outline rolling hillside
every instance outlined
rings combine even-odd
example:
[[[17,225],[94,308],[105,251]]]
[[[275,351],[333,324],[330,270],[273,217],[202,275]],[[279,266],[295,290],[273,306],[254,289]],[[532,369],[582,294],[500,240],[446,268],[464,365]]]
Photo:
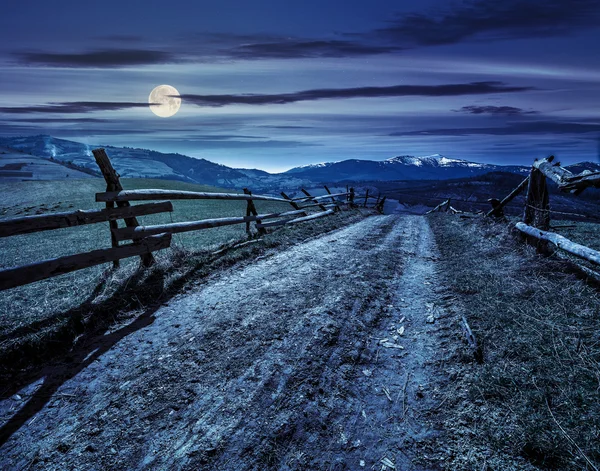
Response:
[[[421,157],[403,155],[380,161],[353,159],[336,162],[327,162],[292,168],[286,172],[273,174],[263,170],[233,168],[206,160],[175,153],[165,153],[144,149],[103,145],[89,145],[43,135],[23,137],[0,138],[0,145],[47,159],[52,159],[93,171],[97,170],[91,151],[94,147],[105,147],[116,169],[122,177],[167,179],[239,189],[248,187],[256,191],[290,189],[324,183],[359,182],[369,181],[374,182],[430,180],[443,180],[478,176],[491,172],[503,172],[523,175],[528,172],[529,166],[506,166],[474,162],[446,157],[439,154]],[[578,173],[584,169],[600,169],[600,164],[586,162],[573,166],[573,172]]]

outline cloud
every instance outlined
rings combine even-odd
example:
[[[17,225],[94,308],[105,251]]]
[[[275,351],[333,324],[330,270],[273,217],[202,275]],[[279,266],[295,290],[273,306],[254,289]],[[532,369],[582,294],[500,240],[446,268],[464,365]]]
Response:
[[[259,59],[278,58],[282,59],[295,58],[313,58],[328,57],[332,58],[371,55],[394,52],[400,49],[396,46],[362,44],[357,42],[340,40],[321,40],[287,39],[276,42],[268,42],[249,44],[245,44],[225,50],[225,54],[231,58],[244,59]]]
[[[144,65],[169,63],[178,61],[177,56],[169,52],[154,50],[130,49],[109,49],[105,50],[101,50],[78,53],[58,53],[36,52],[17,52],[12,54],[21,63],[31,65],[38,65],[54,67],[75,68],[89,67],[96,68],[114,68]]]
[[[0,113],[13,114],[46,113],[63,113],[67,114],[78,113],[85,113],[97,111],[112,111],[131,108],[139,108],[148,107],[150,103],[120,102],[61,102],[57,103],[51,103],[44,105],[40,105],[17,107],[0,107]]]
[[[338,89],[318,89],[280,94],[254,94],[232,95],[181,95],[182,100],[202,106],[218,107],[236,104],[258,105],[281,104],[329,99],[366,98],[410,96],[429,96],[433,97],[450,96],[475,95],[497,93],[508,93],[534,90],[534,87],[510,86],[498,81],[489,81],[458,84],[428,85],[400,85],[385,87],[365,87]]]
[[[509,123],[506,127],[460,128],[451,128],[431,129],[414,131],[396,132],[389,134],[389,136],[455,136],[478,135],[516,135],[539,134],[583,134],[595,132],[600,132],[600,124],[596,123],[561,122],[545,121],[537,121],[535,122]]]
[[[507,0],[494,2],[487,0],[471,0],[456,5],[445,11],[428,14],[418,13],[404,15],[390,22],[388,26],[374,32],[380,36],[404,47],[451,44],[477,38],[494,39],[511,39],[556,36],[564,35],[588,27],[596,27],[600,18],[600,3],[596,0],[547,0],[543,2],[536,0]]]
[[[478,115],[482,114],[514,116],[532,114],[537,114],[537,111],[526,111],[520,108],[509,106],[490,106],[492,105],[484,106],[471,105],[469,106],[464,106],[458,110],[454,110],[452,111]]]
[[[16,119],[11,119],[11,122],[43,123],[97,123],[112,122],[108,120],[101,118],[20,118]]]

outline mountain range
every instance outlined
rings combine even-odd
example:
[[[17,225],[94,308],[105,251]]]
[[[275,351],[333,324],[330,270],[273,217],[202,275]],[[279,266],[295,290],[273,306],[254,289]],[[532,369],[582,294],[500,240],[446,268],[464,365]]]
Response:
[[[155,178],[177,180],[237,189],[247,187],[258,190],[290,189],[322,183],[332,183],[372,181],[417,180],[442,180],[475,176],[497,171],[526,174],[530,167],[524,166],[505,166],[472,162],[458,159],[453,159],[437,154],[424,157],[400,156],[381,161],[355,159],[309,165],[293,168],[283,173],[270,173],[262,170],[233,168],[200,158],[195,158],[176,153],[165,153],[144,149],[103,145],[94,146],[44,135],[0,138],[0,145],[37,156],[69,163],[78,167],[98,171],[90,149],[98,147],[104,147],[118,173],[123,177]],[[600,170],[600,165],[589,162],[578,165],[577,173],[583,169]]]

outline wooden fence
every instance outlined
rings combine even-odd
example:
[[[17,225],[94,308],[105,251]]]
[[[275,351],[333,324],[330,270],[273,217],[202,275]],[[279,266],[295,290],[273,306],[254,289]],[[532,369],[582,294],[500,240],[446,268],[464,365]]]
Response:
[[[600,172],[585,171],[577,175],[560,166],[560,163],[553,163],[554,157],[552,156],[544,159],[535,161],[528,177],[521,182],[514,190],[501,201],[496,199],[490,200],[493,208],[485,215],[489,217],[504,218],[503,208],[527,187],[526,201],[523,216],[523,221],[516,224],[515,227],[529,243],[535,244],[540,252],[547,252],[549,243],[560,250],[596,265],[600,265],[600,252],[576,243],[558,234],[549,232],[551,211],[547,183],[548,178],[558,185],[559,191],[578,195],[587,188],[591,187],[600,188]],[[580,267],[588,275],[600,281],[600,274],[585,267]]]
[[[302,190],[306,197],[290,198],[282,192],[280,197],[253,194],[250,190],[244,188],[244,193],[216,193],[151,189],[137,190],[124,190],[119,177],[104,149],[97,149],[92,152],[106,182],[106,192],[96,194],[96,202],[105,203],[105,209],[87,210],[30,216],[0,220],[0,238],[37,232],[105,222],[109,223],[112,247],[38,262],[0,271],[0,291],[93,266],[112,262],[114,267],[119,267],[119,260],[140,255],[143,266],[151,266],[154,262],[153,252],[170,247],[172,234],[240,224],[245,224],[247,234],[252,235],[251,223],[255,223],[258,233],[263,234],[270,228],[306,222],[329,216],[342,209],[358,207],[357,201],[364,199],[363,207],[368,207],[367,201],[375,197],[355,195],[353,187],[344,192],[333,194],[326,185],[327,195],[313,196],[306,190]],[[146,226],[140,225],[136,217],[173,211],[172,201],[148,202],[155,200],[215,200],[213,199],[247,201],[246,216],[220,218]],[[259,214],[254,201],[270,201],[290,204],[293,210]],[[373,207],[382,213],[385,199],[377,197]],[[306,209],[319,207],[319,211],[310,215]],[[147,202],[132,206],[131,201],[141,201]],[[124,222],[124,227],[119,227],[118,220]],[[130,241],[121,246],[122,241]]]

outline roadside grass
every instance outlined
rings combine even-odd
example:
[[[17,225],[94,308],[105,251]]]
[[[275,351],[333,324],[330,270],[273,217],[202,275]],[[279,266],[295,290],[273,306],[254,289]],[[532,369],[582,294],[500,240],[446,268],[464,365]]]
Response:
[[[101,329],[134,317],[151,304],[164,301],[215,271],[272,249],[290,245],[348,224],[364,217],[362,211],[345,211],[318,221],[272,230],[260,240],[239,248],[230,248],[237,242],[248,240],[244,224],[174,235],[171,248],[154,253],[158,263],[148,271],[139,268],[139,258],[122,260],[120,269],[114,270],[107,264],[75,272],[2,292],[0,296],[0,361],[3,369],[12,370],[35,359],[43,360],[55,353],[68,351],[77,337],[92,330]],[[1,240],[0,267],[8,267],[59,256],[110,246],[108,223],[90,225],[12,237]],[[246,215],[246,202],[240,201],[199,200],[195,201],[174,201],[174,213],[140,217],[141,224],[154,224],[219,217]],[[47,212],[69,210],[70,204],[79,209],[96,208],[103,206],[93,201],[94,192],[104,190],[101,182],[85,180],[82,185],[70,188],[67,197],[52,185],[40,185],[37,202],[46,202]],[[201,191],[218,191],[212,187],[157,180],[123,180],[124,188],[172,188]],[[256,201],[258,212],[286,211],[292,208],[286,203]],[[28,195],[21,196],[23,203],[11,205],[14,212],[33,207],[36,199]]]
[[[444,365],[450,376],[446,406],[438,412],[448,431],[451,458],[446,463],[446,469],[501,470],[526,469],[553,469],[570,470],[593,469],[586,459],[600,467],[600,292],[575,276],[565,262],[536,254],[534,249],[518,242],[505,225],[484,221],[464,220],[448,215],[431,215],[429,219],[441,253],[440,274],[453,297],[451,307],[466,317],[478,340],[483,345],[484,365],[478,365],[471,360],[465,347],[455,347],[453,361]],[[573,240],[590,245],[598,232],[589,224],[577,223],[570,235]]]
[[[95,287],[103,278],[107,265],[89,268],[0,293],[0,339],[10,337],[11,331],[42,320],[51,315],[72,308],[93,294]],[[10,183],[2,186],[5,207],[0,208],[1,218],[84,209],[100,209],[105,205],[94,201],[94,193],[104,191],[105,185],[99,178],[58,182],[52,181]],[[9,268],[47,259],[111,247],[108,222],[17,236],[0,239],[0,268]],[[140,224],[156,224],[232,216],[242,216],[246,214],[246,201],[191,200],[173,202],[174,212],[140,217]],[[241,224],[181,234],[173,234],[172,248],[155,253],[157,260],[170,259],[172,250],[211,251],[223,244],[246,238],[245,225]],[[123,179],[123,187],[128,188],[156,188],[198,191],[225,191],[218,188],[172,181],[141,179]],[[256,201],[258,212],[288,211],[292,207],[285,203]],[[130,270],[137,266],[137,257],[120,261],[123,267]]]

